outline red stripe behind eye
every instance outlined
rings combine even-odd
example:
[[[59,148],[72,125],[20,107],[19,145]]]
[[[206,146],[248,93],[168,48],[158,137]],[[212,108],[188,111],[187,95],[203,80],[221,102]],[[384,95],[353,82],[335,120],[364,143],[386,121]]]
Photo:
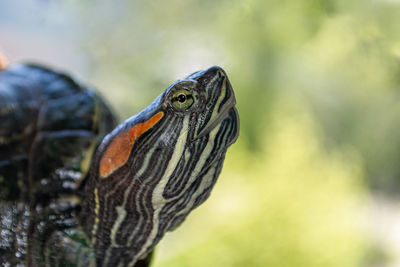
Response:
[[[100,161],[100,165],[99,169],[100,177],[105,178],[115,170],[120,167],[126,163],[129,157],[132,148],[136,139],[138,138],[152,127],[163,117],[164,113],[163,112],[159,112],[145,122],[139,123],[131,128],[124,131],[116,136],[112,142],[107,148],[102,157]]]

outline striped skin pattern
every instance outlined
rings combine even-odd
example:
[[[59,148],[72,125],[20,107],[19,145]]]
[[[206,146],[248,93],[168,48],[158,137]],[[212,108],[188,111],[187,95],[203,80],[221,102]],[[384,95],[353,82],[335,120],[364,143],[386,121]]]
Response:
[[[225,73],[221,68],[215,66],[203,71],[194,73],[170,86],[145,109],[120,125],[105,137],[97,152],[85,190],[85,198],[82,208],[81,219],[83,227],[90,239],[94,250],[97,266],[133,266],[150,254],[155,246],[165,233],[179,226],[189,213],[207,199],[221,171],[227,148],[237,140],[239,129],[239,120],[233,90]]]

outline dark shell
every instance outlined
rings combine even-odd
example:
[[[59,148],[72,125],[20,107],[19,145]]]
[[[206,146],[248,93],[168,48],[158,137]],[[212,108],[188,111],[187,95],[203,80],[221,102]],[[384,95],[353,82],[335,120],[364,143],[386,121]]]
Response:
[[[79,194],[89,168],[93,153],[104,136],[116,126],[115,117],[99,95],[93,91],[79,84],[65,74],[59,73],[44,67],[33,65],[17,65],[0,72],[0,231],[0,262],[13,266],[17,264],[40,265],[45,259],[43,248],[65,238],[58,230],[77,227],[74,215],[79,209]],[[57,257],[48,258],[56,261]]]

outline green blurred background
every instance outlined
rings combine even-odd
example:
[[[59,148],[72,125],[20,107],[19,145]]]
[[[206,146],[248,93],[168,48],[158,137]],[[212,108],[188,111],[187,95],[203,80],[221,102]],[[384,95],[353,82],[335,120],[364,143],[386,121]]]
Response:
[[[145,107],[173,81],[212,65],[219,65],[225,69],[235,90],[241,122],[240,138],[229,150],[222,174],[209,200],[190,215],[182,226],[165,237],[157,248],[153,267],[188,266],[339,266],[400,266],[400,0],[325,0],[246,0],[234,1],[188,0],[156,1],[0,0],[0,48],[12,62],[27,61],[41,62],[65,71],[97,88],[113,107],[121,121]]]

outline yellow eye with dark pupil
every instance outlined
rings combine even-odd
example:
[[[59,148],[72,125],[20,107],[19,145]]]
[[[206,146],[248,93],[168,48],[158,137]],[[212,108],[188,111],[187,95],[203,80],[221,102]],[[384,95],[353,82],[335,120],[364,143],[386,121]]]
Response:
[[[182,103],[184,103],[186,100],[186,95],[182,94],[180,94],[177,98],[178,101]]]
[[[183,110],[185,110],[189,108],[193,105],[194,101],[194,99],[192,94],[190,91],[183,89],[184,90],[180,90],[174,93],[171,100],[173,106],[178,109]]]

